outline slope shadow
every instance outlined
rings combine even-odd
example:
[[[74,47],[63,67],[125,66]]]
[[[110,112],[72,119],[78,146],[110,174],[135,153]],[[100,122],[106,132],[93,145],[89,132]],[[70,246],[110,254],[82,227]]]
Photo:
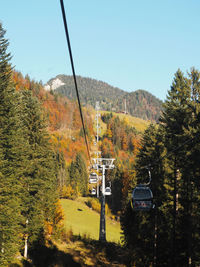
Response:
[[[95,259],[96,264],[93,266],[131,266],[130,263],[130,258],[129,251],[125,248],[119,244],[118,244],[111,242],[102,242],[88,238],[86,238],[79,236],[74,236],[74,241],[77,240],[81,241],[84,248],[87,249],[87,253],[91,258]],[[79,246],[81,246],[80,243]],[[80,257],[81,259],[81,254]]]
[[[69,254],[59,250],[55,245],[51,244],[52,245],[48,247],[44,245],[40,245],[31,250],[30,253],[29,258],[30,256],[31,261],[24,261],[23,266],[26,267],[55,267],[53,266],[62,267],[81,267],[81,265],[73,260],[73,256]]]

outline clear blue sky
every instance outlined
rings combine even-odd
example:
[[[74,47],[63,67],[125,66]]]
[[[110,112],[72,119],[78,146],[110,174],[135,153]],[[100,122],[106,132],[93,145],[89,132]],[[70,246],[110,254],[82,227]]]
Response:
[[[175,73],[179,67],[185,74],[193,66],[200,70],[200,0],[86,0],[64,0],[76,73],[82,76],[101,80],[126,91],[134,91],[138,89],[145,89],[159,98],[165,100],[167,92],[170,88]],[[10,43],[9,50],[13,56],[12,63],[16,69],[36,80],[45,82],[59,74],[71,75],[71,71],[59,0],[2,0],[0,7],[0,19],[6,32],[6,37]]]

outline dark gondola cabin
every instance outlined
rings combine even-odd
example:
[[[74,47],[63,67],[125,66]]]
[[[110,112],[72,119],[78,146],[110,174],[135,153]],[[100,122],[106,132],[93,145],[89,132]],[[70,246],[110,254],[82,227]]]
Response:
[[[144,185],[139,185],[135,187],[132,193],[132,208],[135,210],[151,210],[149,209],[153,208],[153,195],[151,190],[148,186]]]

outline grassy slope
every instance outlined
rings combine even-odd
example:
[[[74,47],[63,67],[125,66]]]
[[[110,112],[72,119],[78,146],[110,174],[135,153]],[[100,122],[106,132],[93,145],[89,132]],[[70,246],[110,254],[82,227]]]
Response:
[[[85,205],[86,198],[80,198],[74,201],[65,199],[61,199],[61,203],[65,214],[65,224],[67,229],[72,229],[74,235],[70,236],[69,239],[50,242],[46,245],[42,245],[36,248],[31,258],[34,264],[33,264],[28,261],[11,266],[33,266],[42,267],[46,266],[57,267],[79,267],[83,266],[87,267],[98,266],[121,267],[130,266],[130,256],[128,250],[119,244],[120,236],[120,227],[119,223],[113,222],[109,219],[107,219],[107,242],[103,243],[98,241],[99,233],[99,214],[93,211]],[[108,242],[113,241],[115,242]]]
[[[65,215],[65,223],[66,229],[70,229],[71,228],[74,234],[83,236],[85,235],[95,240],[98,240],[99,236],[99,227],[100,215],[96,212],[90,209],[84,202],[87,199],[81,198],[80,199],[75,201],[64,199],[61,202]],[[120,242],[120,226],[119,222],[114,221],[109,218],[106,218],[106,235],[107,241],[116,242],[116,243]]]
[[[124,120],[125,119],[129,125],[135,127],[137,131],[142,132],[144,132],[146,128],[147,128],[150,123],[150,121],[147,121],[140,118],[134,117],[128,114],[118,113],[112,112],[113,114],[113,116],[118,116],[120,120]],[[101,114],[106,114],[111,112],[105,111],[100,111]]]

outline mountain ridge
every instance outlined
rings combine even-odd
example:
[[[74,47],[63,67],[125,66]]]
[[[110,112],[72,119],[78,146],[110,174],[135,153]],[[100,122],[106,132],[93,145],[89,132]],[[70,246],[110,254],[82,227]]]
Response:
[[[140,89],[131,92],[127,92],[121,89],[108,84],[108,83],[94,79],[80,76],[77,76],[77,83],[79,91],[81,103],[84,105],[92,105],[94,108],[96,101],[100,101],[99,102],[101,109],[109,111],[113,111],[123,113],[127,112],[131,115],[147,120],[158,121],[159,118],[162,111],[162,101],[147,91],[142,89]],[[54,78],[50,79],[45,86],[45,90],[53,90],[62,95],[66,96],[70,99],[76,99],[76,92],[75,92],[73,76],[60,74]]]

